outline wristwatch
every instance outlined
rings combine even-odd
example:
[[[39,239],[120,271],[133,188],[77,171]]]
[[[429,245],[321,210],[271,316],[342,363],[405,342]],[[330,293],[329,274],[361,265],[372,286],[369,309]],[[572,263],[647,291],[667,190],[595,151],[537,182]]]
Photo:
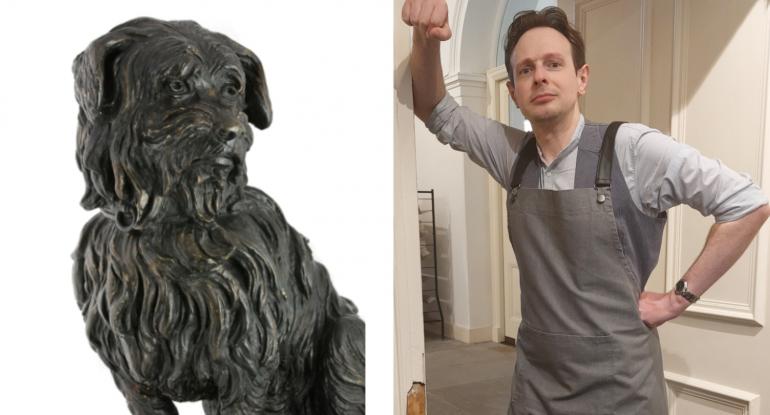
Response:
[[[688,291],[687,282],[682,279],[680,279],[677,283],[675,287],[675,294],[683,297],[692,304],[698,301],[700,297],[692,293],[693,292]]]

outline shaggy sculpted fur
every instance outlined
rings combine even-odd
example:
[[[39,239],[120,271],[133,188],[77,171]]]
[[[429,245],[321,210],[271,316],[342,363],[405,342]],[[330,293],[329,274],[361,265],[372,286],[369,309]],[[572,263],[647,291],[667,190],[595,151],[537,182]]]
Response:
[[[86,225],[74,257],[74,286],[92,347],[110,369],[133,414],[177,414],[173,401],[202,400],[206,414],[347,414],[364,412],[364,326],[351,302],[337,295],[323,266],[314,261],[304,237],[288,225],[276,203],[260,190],[246,186],[245,155],[253,140],[250,123],[263,130],[271,123],[271,108],[261,64],[253,53],[223,35],[207,31],[192,21],[166,22],[142,17],[122,24],[95,41],[74,60],[76,98],[80,106],[77,160],[86,182],[86,193],[81,203],[87,209],[101,209]]]

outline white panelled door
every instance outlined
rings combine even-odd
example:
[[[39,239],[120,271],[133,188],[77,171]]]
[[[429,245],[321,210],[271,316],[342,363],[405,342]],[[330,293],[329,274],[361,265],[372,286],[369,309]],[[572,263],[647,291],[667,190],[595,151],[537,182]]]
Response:
[[[578,29],[584,34],[590,71],[588,92],[581,104],[587,119],[602,122],[621,120],[645,123],[697,148],[707,156],[721,160],[733,169],[750,174],[755,182],[768,189],[770,127],[768,121],[768,72],[770,37],[770,6],[766,0],[575,0],[574,15]],[[770,414],[770,334],[766,328],[768,291],[767,280],[768,245],[767,230],[763,230],[736,265],[692,307],[685,314],[659,328],[669,395],[670,414]],[[652,291],[668,291],[699,254],[712,220],[687,207],[671,209],[661,260],[645,289]]]

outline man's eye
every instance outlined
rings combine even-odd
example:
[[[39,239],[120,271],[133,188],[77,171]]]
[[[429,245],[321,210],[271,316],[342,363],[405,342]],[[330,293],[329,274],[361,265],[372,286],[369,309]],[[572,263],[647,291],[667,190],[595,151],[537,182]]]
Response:
[[[524,75],[528,74],[531,70],[531,68],[527,67],[525,68],[521,68],[518,73],[520,74],[518,75]]]
[[[561,63],[559,62],[551,62],[547,65],[551,68],[557,68],[561,67]]]

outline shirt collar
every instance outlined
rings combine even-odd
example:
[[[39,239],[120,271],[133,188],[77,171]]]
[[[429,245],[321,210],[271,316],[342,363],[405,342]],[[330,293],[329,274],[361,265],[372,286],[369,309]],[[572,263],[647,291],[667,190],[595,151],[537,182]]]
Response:
[[[577,126],[569,144],[563,149],[560,152],[554,159],[550,165],[546,165],[544,161],[542,152],[540,148],[536,142],[536,146],[539,158],[540,164],[545,167],[551,169],[556,167],[559,163],[563,159],[577,148],[582,131],[584,127],[585,121],[581,112]]]

